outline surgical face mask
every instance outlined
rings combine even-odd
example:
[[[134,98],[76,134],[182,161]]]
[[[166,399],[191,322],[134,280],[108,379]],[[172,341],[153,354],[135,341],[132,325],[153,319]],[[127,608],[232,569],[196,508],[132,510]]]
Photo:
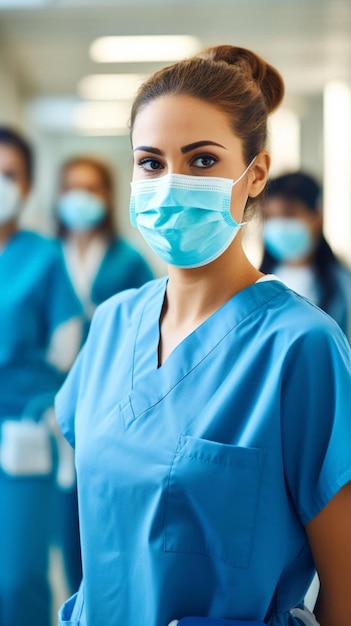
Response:
[[[312,252],[314,244],[312,235],[306,224],[301,220],[294,218],[271,218],[265,222],[263,230],[263,238],[264,244],[269,253],[278,261],[283,262],[288,262],[297,261],[307,256]]]
[[[21,206],[21,198],[20,191],[16,184],[12,180],[1,174],[0,175],[0,224],[4,224],[17,218],[19,214]]]
[[[242,226],[233,219],[230,209],[232,189],[243,177],[252,165],[253,160],[236,181],[231,179],[216,177],[192,176],[177,174],[170,174],[150,180],[135,181],[131,183],[130,217],[132,225],[137,227],[148,244],[159,257],[168,264],[183,268],[193,268],[203,266],[217,259],[229,246]]]
[[[106,214],[106,207],[104,203],[100,198],[89,192],[84,190],[71,190],[61,196],[57,204],[57,209],[58,215],[63,224],[70,230],[81,231],[87,231],[91,230],[101,223]]]

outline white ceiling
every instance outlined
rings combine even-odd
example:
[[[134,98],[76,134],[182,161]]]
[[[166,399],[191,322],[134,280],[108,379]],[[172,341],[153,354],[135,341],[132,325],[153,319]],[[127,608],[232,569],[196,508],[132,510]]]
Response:
[[[221,43],[231,43],[254,49],[278,67],[285,79],[288,98],[303,94],[320,92],[327,80],[340,79],[351,82],[351,0],[115,0],[110,2],[102,0],[0,0],[0,52],[13,68],[23,98],[75,96],[78,80],[91,73],[134,72],[146,73],[157,68],[156,64],[101,65],[91,61],[88,54],[89,46],[96,37],[106,35],[176,34],[191,34],[199,37],[203,46]]]

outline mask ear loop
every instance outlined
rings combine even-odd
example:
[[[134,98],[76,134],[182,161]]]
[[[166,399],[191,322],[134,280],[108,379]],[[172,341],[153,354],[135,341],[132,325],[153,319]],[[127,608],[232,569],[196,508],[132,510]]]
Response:
[[[232,188],[244,177],[251,167],[255,161],[257,157],[257,155],[255,155],[255,156],[251,161],[242,174],[234,181],[233,180]],[[241,227],[242,227],[248,224],[248,221],[244,222],[240,222],[238,225]],[[249,196],[248,195],[245,201],[243,212],[244,213],[247,201]]]
[[[257,154],[251,161],[244,171],[243,172],[237,179],[233,181],[233,186],[232,184],[233,188],[246,174],[255,161],[257,157]]]

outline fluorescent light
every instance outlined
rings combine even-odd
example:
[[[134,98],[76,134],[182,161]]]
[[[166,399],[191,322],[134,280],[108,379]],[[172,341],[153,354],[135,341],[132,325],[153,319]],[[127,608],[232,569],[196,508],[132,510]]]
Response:
[[[42,97],[30,100],[26,106],[26,115],[29,124],[35,128],[53,132],[64,133],[94,134],[98,135],[125,134],[129,132],[128,123],[130,115],[130,102],[95,102],[81,101],[76,98],[64,98]]]
[[[324,171],[323,175],[324,185],[324,226],[327,237],[335,251],[349,261],[351,260],[351,218],[350,214],[351,198],[351,149],[350,145],[351,139],[351,94],[349,86],[345,83],[337,81],[331,81],[324,88]]]
[[[146,77],[145,75],[137,74],[95,74],[84,77],[78,84],[78,91],[80,96],[88,100],[130,100],[134,98],[139,87]]]
[[[165,61],[174,61],[182,59],[195,54],[201,47],[198,39],[192,36],[184,35],[170,35],[168,36],[115,36],[101,37],[94,41],[90,48],[90,54],[92,59],[97,62],[111,63]]]
[[[73,119],[74,127],[79,130],[88,131],[103,131],[120,130],[128,133],[128,123],[130,115],[130,104],[126,102],[120,102],[116,103],[108,102],[83,102],[78,104],[74,112]]]

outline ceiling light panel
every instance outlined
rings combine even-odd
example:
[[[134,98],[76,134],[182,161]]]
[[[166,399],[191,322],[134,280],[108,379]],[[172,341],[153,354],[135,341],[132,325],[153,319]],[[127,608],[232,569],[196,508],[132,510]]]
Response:
[[[129,103],[123,102],[116,103],[108,102],[83,102],[78,104],[74,112],[73,119],[74,127],[80,130],[93,131],[117,129],[128,133],[128,125],[130,114],[130,107]]]
[[[101,37],[94,41],[90,49],[90,54],[93,61],[105,63],[146,62],[169,61],[174,61],[182,59],[192,55],[199,51],[201,47],[200,41],[195,37],[187,35],[172,35],[168,36],[135,36]]]
[[[132,100],[136,95],[137,91],[141,84],[145,79],[147,75],[135,74],[95,74],[84,77],[79,83],[77,88],[80,97],[89,100]]]

